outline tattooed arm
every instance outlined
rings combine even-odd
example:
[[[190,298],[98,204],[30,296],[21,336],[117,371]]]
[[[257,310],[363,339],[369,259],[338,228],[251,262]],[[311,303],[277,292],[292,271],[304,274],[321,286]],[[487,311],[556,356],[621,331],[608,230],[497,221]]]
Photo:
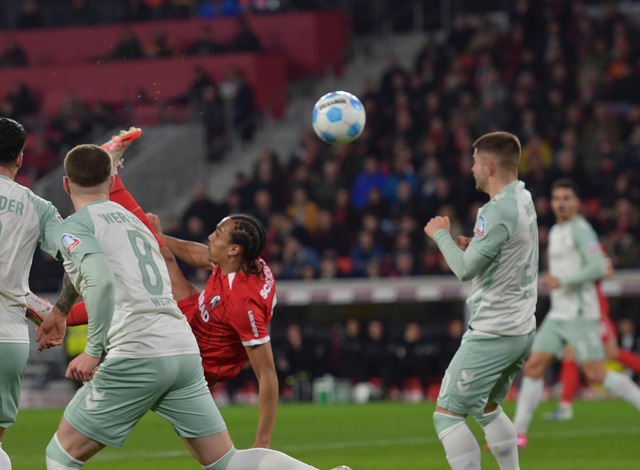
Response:
[[[38,348],[38,352],[48,348],[61,345],[64,339],[66,328],[66,319],[72,307],[79,295],[67,273],[64,273],[62,289],[58,299],[49,315],[46,317],[38,329],[36,340],[40,343]]]

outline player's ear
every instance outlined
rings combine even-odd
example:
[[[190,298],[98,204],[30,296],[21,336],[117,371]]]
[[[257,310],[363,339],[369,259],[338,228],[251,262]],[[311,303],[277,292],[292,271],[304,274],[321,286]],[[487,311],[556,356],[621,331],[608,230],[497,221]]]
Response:
[[[69,181],[67,176],[63,176],[63,187],[65,192],[70,195],[71,194],[69,186]]]
[[[24,154],[25,153],[21,152],[18,157],[16,161],[16,165],[18,169],[22,167],[23,163],[23,160]]]
[[[111,175],[109,181],[109,192],[110,194],[115,184],[115,175]]]

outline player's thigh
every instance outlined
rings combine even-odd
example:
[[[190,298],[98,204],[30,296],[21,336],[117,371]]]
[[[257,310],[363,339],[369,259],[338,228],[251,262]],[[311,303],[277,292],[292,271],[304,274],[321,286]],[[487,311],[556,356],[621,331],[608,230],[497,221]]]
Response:
[[[481,335],[475,332],[468,331],[464,336],[462,343],[448,367],[442,382],[441,389],[438,399],[438,406],[460,414],[470,414],[474,416],[482,416],[484,408],[490,399],[499,403],[503,397],[503,389],[508,390],[514,375],[522,366],[530,350],[533,341],[534,333],[527,335],[510,337]]]
[[[199,438],[219,433],[226,430],[226,425],[213,399],[204,377],[204,373],[201,364],[201,359],[199,355],[184,355],[173,358],[178,362],[180,371],[174,384],[152,408],[156,413],[171,422],[177,433],[183,438]]]
[[[566,345],[568,342],[568,329],[571,326],[570,321],[546,318],[542,323],[536,334],[532,348],[532,352],[537,353],[548,353],[559,359],[563,356]]]
[[[7,428],[15,423],[18,411],[19,405],[20,392],[22,380],[29,355],[29,344],[13,343],[0,343],[0,428]]]
[[[91,381],[87,382],[76,394],[65,410],[64,417],[73,428],[96,442],[112,447],[121,447],[128,434],[143,415],[152,408],[155,404],[171,387],[180,371],[171,357],[137,359],[129,358],[115,358],[107,357]]]
[[[577,362],[581,364],[587,362],[604,360],[604,350],[597,319],[589,319],[577,318],[565,322],[564,329],[564,336],[573,349]]]

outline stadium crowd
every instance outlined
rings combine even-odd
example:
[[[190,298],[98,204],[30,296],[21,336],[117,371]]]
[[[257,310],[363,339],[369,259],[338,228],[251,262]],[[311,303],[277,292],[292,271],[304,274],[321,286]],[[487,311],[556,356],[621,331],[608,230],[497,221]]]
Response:
[[[244,210],[256,214],[269,230],[269,242],[266,257],[277,279],[400,276],[439,274],[449,271],[435,246],[419,230],[434,214],[447,214],[451,217],[454,234],[470,233],[482,196],[475,191],[471,171],[471,144],[478,135],[496,129],[510,129],[520,137],[524,149],[519,173],[534,196],[538,212],[543,261],[548,229],[554,220],[549,207],[549,183],[565,175],[576,180],[581,188],[586,215],[591,220],[616,268],[637,268],[639,261],[635,240],[640,233],[637,205],[640,194],[635,182],[640,172],[640,96],[633,85],[640,75],[637,26],[609,3],[602,17],[590,17],[583,2],[537,2],[521,0],[510,11],[508,28],[499,28],[484,17],[472,22],[467,16],[459,15],[447,40],[441,43],[428,39],[409,70],[390,57],[386,72],[377,80],[367,80],[359,94],[367,110],[367,126],[361,138],[350,146],[327,147],[309,131],[302,135],[297,151],[283,159],[272,149],[263,149],[251,174],[241,174],[224,202],[208,201],[205,188],[199,188],[182,219],[170,222],[173,230],[190,239],[203,239],[223,214]]]

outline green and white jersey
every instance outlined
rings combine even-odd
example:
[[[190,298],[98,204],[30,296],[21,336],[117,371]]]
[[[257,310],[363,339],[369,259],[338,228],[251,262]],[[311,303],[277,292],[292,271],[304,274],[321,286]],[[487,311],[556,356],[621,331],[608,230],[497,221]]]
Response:
[[[606,271],[606,261],[601,249],[596,232],[589,223],[581,216],[575,216],[571,220],[553,226],[549,233],[548,253],[549,259],[549,271],[551,275],[561,280],[578,277],[587,265],[598,265],[601,269],[601,275]],[[550,309],[548,313],[549,318],[568,320],[581,316],[586,319],[599,319],[601,313],[594,280],[584,282],[564,284],[550,292]]]
[[[187,322],[172,295],[170,279],[166,265],[154,236],[138,218],[117,203],[109,201],[97,201],[87,205],[64,221],[56,230],[58,246],[65,259],[65,268],[79,293],[85,296],[88,287],[79,269],[84,256],[93,253],[103,253],[112,271],[115,282],[115,306],[111,324],[108,329],[106,348],[110,357],[146,358],[199,353],[196,341]],[[88,312],[91,322],[92,312]]]
[[[471,312],[470,327],[475,330],[502,335],[521,335],[528,334],[536,328],[535,311],[537,299],[538,261],[538,234],[536,213],[530,192],[526,190],[523,182],[516,180],[495,196],[479,210],[472,241],[467,249],[473,249],[492,260],[483,270],[473,278],[471,290],[467,299],[467,304]]]
[[[37,244],[46,252],[55,257],[58,255],[55,243],[54,229],[63,221],[56,208],[49,202],[37,196],[29,189],[16,183],[5,175],[0,175],[0,342],[29,343],[28,330],[25,318],[26,304],[25,298],[29,290],[28,279],[35,249]]]

